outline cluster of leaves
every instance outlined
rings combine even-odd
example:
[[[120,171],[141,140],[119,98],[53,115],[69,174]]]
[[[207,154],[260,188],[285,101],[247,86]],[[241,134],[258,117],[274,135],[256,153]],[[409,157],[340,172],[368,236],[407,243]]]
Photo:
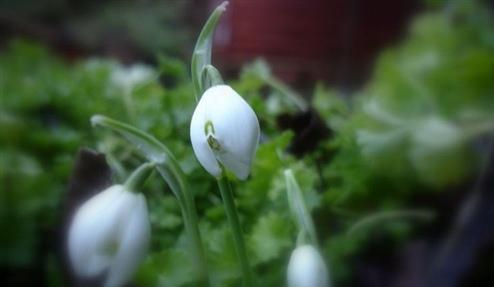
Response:
[[[349,282],[353,260],[369,241],[384,235],[399,241],[409,237],[414,221],[398,220],[392,215],[404,215],[399,211],[408,210],[404,218],[430,219],[430,213],[418,211],[412,200],[417,193],[436,193],[469,179],[477,171],[479,152],[473,144],[493,127],[494,93],[494,24],[487,11],[473,4],[448,13],[443,11],[421,15],[413,24],[408,38],[399,46],[383,53],[377,62],[375,72],[369,84],[349,101],[322,85],[316,88],[310,104],[334,133],[301,158],[295,158],[285,151],[295,135],[278,127],[277,119],[281,114],[293,113],[307,105],[292,91],[273,78],[265,64],[258,62],[248,67],[232,85],[252,105],[260,120],[263,133],[250,180],[236,186],[235,194],[253,266],[264,286],[283,286],[286,263],[297,233],[290,218],[283,172],[287,168],[293,169],[315,218],[316,227],[334,279],[339,283]],[[216,286],[237,286],[240,276],[233,244],[215,181],[200,167],[193,154],[189,141],[189,121],[196,103],[185,65],[179,61],[161,57],[157,68],[142,66],[125,67],[108,60],[90,60],[69,64],[58,59],[45,49],[35,44],[17,41],[0,57],[0,179],[3,187],[1,204],[0,265],[25,266],[40,261],[38,248],[57,220],[58,210],[76,151],[81,146],[94,147],[105,153],[115,173],[115,182],[122,182],[143,159],[124,140],[108,132],[92,129],[89,120],[92,114],[103,114],[131,124],[154,135],[174,153],[186,174],[196,199],[202,234],[213,280]],[[189,258],[184,250],[186,237],[176,200],[157,176],[146,184],[153,232],[151,250],[136,279],[142,286],[186,286],[192,282]],[[374,226],[367,215],[378,211],[390,212],[381,218],[393,218]]]
[[[239,278],[236,256],[216,183],[199,165],[194,156],[189,141],[189,125],[195,102],[184,64],[176,60],[160,58],[158,69],[142,66],[125,67],[112,61],[92,59],[73,64],[64,63],[40,45],[16,40],[0,58],[1,73],[0,84],[1,95],[0,138],[1,145],[0,175],[4,190],[2,203],[1,265],[6,266],[26,267],[46,259],[38,257],[44,242],[50,240],[55,224],[60,221],[59,209],[77,150],[82,146],[94,147],[104,152],[113,169],[116,183],[123,181],[142,159],[129,144],[116,135],[91,128],[89,120],[93,114],[105,114],[136,126],[153,134],[170,148],[182,165],[195,195],[201,220],[200,224],[214,281],[222,286]],[[266,139],[259,149],[251,180],[236,191],[241,217],[253,263],[259,268],[263,281],[275,283],[282,280],[286,257],[293,246],[295,232],[290,224],[284,187],[283,169],[293,167],[302,183],[315,199],[313,186],[316,178],[315,171],[283,153],[293,135],[271,131],[265,134]],[[141,269],[138,280],[147,286],[162,284],[179,287],[192,281],[189,259],[184,249],[185,239],[180,211],[173,196],[159,178],[147,182],[153,232],[153,238],[150,256]],[[236,85],[255,106],[263,105],[257,97],[260,79],[240,80]],[[261,121],[273,124],[275,115],[264,108],[258,113]]]

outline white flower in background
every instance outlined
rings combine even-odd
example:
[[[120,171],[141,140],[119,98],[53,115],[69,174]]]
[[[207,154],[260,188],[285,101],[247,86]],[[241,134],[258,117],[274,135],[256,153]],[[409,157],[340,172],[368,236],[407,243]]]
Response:
[[[204,168],[211,174],[216,177],[220,176],[222,172],[221,165],[230,170],[240,179],[246,179],[250,172],[251,164],[257,148],[260,134],[260,129],[258,120],[256,114],[244,99],[230,87],[226,85],[218,85],[212,87],[205,91],[198,104],[194,112],[191,122],[190,135],[192,144],[196,157]]]
[[[82,277],[94,277],[108,270],[104,286],[109,287],[121,286],[128,282],[132,277],[139,264],[144,258],[146,254],[150,237],[150,226],[147,206],[144,195],[131,192],[121,185],[114,185],[89,199],[77,210],[69,230],[68,245],[70,261],[75,273]]]
[[[292,253],[289,261],[287,274],[288,287],[327,287],[329,282],[327,267],[319,252],[311,245],[304,245],[296,248]]]
[[[132,90],[136,86],[151,80],[154,76],[153,69],[145,65],[140,64],[136,64],[129,67],[124,67],[118,64],[113,71],[111,77],[112,82],[116,85],[123,88],[125,90]]]

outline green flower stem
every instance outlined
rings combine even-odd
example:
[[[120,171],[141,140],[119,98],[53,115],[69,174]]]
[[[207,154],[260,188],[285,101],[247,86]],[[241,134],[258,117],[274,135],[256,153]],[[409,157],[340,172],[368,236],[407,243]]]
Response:
[[[213,66],[208,64],[208,65],[204,66],[202,73],[202,84],[203,90],[207,90],[210,87],[224,84],[224,82],[218,70]]]
[[[123,92],[123,103],[129,118],[132,123],[135,123],[136,121],[135,106],[133,99],[133,89],[131,88],[125,88]]]
[[[311,244],[313,243],[309,241],[307,237],[307,233],[304,230],[300,230],[297,236],[296,242],[296,246],[302,246],[307,244]]]
[[[140,189],[149,176],[153,173],[153,171],[156,165],[155,163],[144,163],[135,170],[129,177],[124,184],[124,185],[127,189],[128,190],[134,192],[139,192],[138,189]]]
[[[435,215],[432,211],[423,209],[417,210],[404,210],[386,211],[380,212],[373,214],[367,216],[358,221],[349,228],[346,235],[352,235],[356,233],[361,230],[363,230],[372,226],[377,226],[381,225],[384,221],[407,220],[414,219],[418,220],[429,221],[433,220]]]
[[[297,224],[299,231],[299,235],[297,241],[297,245],[304,244],[308,241],[313,245],[318,246],[318,242],[314,224],[312,218],[308,209],[305,202],[302,192],[298,183],[291,169],[286,169],[284,172],[285,182],[287,190],[287,194],[288,200],[289,205],[292,216]]]
[[[244,285],[245,287],[249,287],[253,286],[252,272],[251,271],[244,240],[238,216],[236,207],[234,201],[233,194],[230,183],[228,179],[224,173],[218,180],[218,184],[225,208],[227,216],[233,236],[236,252],[240,262],[243,277]]]
[[[190,192],[186,191],[187,192],[183,192],[183,206],[181,209],[183,218],[186,219],[184,222],[186,229],[189,233],[193,242],[193,246],[194,250],[193,255],[195,255],[196,262],[200,262],[198,272],[203,283],[197,286],[209,286],[209,279],[208,275],[207,264],[202,241],[198,226],[198,219],[195,202],[193,197]]]
[[[117,132],[138,148],[149,161],[156,164],[156,168],[176,197],[179,204],[184,222],[185,228],[188,233],[192,246],[192,254],[193,258],[192,262],[197,263],[195,267],[200,280],[198,286],[209,286],[209,280],[207,268],[207,263],[198,226],[198,219],[194,199],[190,191],[182,169],[168,148],[154,137],[132,126],[101,115],[96,115],[91,118],[92,126],[101,126]]]

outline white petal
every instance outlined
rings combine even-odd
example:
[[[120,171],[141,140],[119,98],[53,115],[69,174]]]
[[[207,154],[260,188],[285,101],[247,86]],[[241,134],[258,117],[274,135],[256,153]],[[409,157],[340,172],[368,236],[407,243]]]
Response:
[[[214,154],[208,145],[204,129],[207,121],[205,111],[205,104],[202,97],[196,108],[192,117],[190,130],[190,134],[192,146],[195,154],[198,160],[203,167],[212,175],[216,177],[221,176],[221,169],[216,159]]]
[[[114,258],[104,285],[106,287],[116,287],[124,285],[134,274],[139,264],[145,257],[148,248],[150,236],[150,228],[148,211],[145,199],[143,195],[139,194],[134,200],[133,206],[128,209],[129,215],[126,222],[122,222],[119,238],[120,238],[118,251]]]
[[[233,154],[227,151],[227,152],[219,154],[217,154],[217,156],[220,162],[235,174],[236,177],[241,180],[245,180],[248,176],[250,172],[251,161],[244,161],[240,160]]]
[[[198,106],[202,104],[204,105],[205,118],[209,120],[213,123],[216,138],[220,142],[223,152],[216,153],[217,157],[224,166],[230,170],[240,179],[244,179],[249,175],[251,163],[258,145],[260,134],[259,122],[255,113],[246,101],[237,93],[227,85],[218,85],[210,88],[204,93]]]
[[[118,245],[119,233],[123,222],[125,222],[129,216],[129,211],[132,205],[135,201],[136,195],[125,190],[123,186],[119,185],[115,185],[91,198],[79,208],[74,219],[69,232],[69,254],[73,268],[79,276],[92,277],[102,272],[110,266],[113,256],[109,251],[114,247]]]
[[[317,250],[313,246],[305,245],[296,248],[292,253],[288,266],[287,275],[288,287],[328,287],[328,274],[326,265],[323,259]]]
[[[102,218],[102,213],[118,198],[123,194],[121,188],[115,187],[110,188],[97,194],[85,202],[76,212],[73,219],[69,230],[68,245],[69,257],[75,272],[81,276],[93,276],[101,272],[108,266],[109,262],[103,258],[96,256],[98,252],[98,242],[104,241],[112,231],[98,227],[100,222],[103,221],[108,222]]]

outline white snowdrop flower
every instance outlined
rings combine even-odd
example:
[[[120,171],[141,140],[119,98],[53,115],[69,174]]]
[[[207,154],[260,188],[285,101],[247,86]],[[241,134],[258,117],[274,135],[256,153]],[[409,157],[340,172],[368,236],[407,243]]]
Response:
[[[205,91],[198,104],[192,117],[190,131],[190,135],[193,149],[197,158],[203,167],[212,175],[216,177],[221,176],[222,170],[221,165],[230,170],[241,180],[246,179],[250,172],[251,164],[256,151],[260,135],[260,129],[258,120],[256,114],[244,99],[230,87],[226,85],[218,85],[212,87]]]
[[[328,287],[329,281],[327,267],[319,252],[311,245],[304,245],[296,248],[292,253],[289,262],[287,272],[288,287]]]
[[[69,230],[68,243],[69,258],[72,266],[77,275],[83,277],[93,277],[107,271],[104,287],[115,287],[122,286],[131,279],[140,262],[145,258],[150,237],[150,226],[147,206],[145,198],[142,194],[131,192],[122,185],[114,185],[89,199],[77,210]]]

